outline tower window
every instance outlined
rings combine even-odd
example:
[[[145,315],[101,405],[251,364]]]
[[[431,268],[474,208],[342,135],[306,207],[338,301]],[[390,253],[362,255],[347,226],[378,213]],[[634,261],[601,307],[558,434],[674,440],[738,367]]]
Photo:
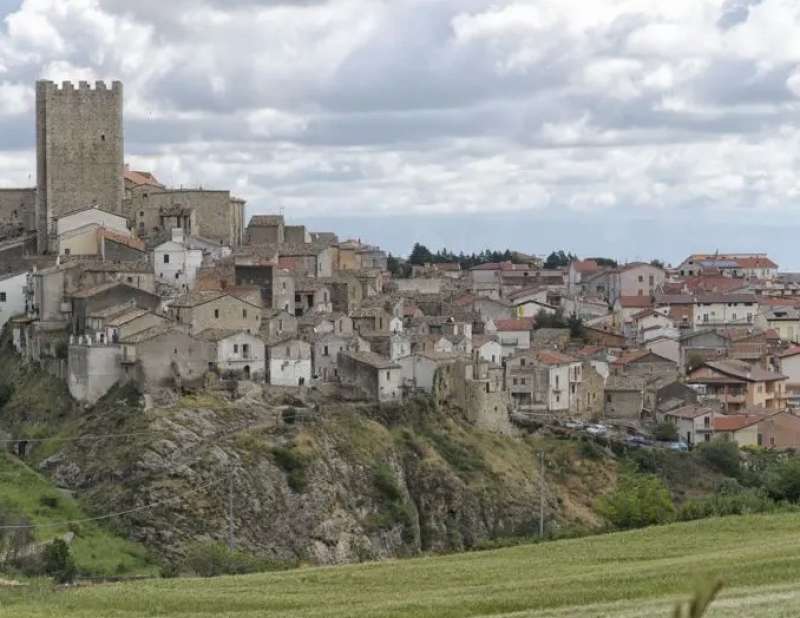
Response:
[[[102,142],[103,141],[104,143],[105,139],[105,134],[101,134],[100,137]]]

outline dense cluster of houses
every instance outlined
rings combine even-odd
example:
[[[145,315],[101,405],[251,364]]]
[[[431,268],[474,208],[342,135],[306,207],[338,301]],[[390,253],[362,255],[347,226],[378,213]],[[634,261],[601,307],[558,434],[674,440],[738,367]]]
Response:
[[[93,206],[57,218],[53,255],[24,259],[0,277],[0,322],[9,326],[17,352],[65,379],[75,399],[93,404],[115,384],[133,382],[144,392],[181,388],[206,388],[215,381],[248,380],[299,393],[317,388],[355,399],[398,401],[424,391],[486,425],[500,425],[519,415],[543,419],[594,418],[637,428],[642,422],[668,420],[679,426],[682,439],[693,444],[719,434],[744,443],[771,446],[800,445],[800,421],[790,410],[800,397],[800,277],[778,273],[777,265],[764,254],[692,255],[674,269],[654,262],[607,266],[608,261],[574,260],[565,268],[545,269],[540,260],[480,264],[464,272],[457,263],[416,265],[409,279],[394,279],[388,271],[386,254],[380,248],[287,224],[282,215],[254,216],[240,235],[245,243],[234,247],[196,235],[197,223],[176,219],[167,238],[139,237],[126,219]],[[571,329],[562,320],[573,317]]]

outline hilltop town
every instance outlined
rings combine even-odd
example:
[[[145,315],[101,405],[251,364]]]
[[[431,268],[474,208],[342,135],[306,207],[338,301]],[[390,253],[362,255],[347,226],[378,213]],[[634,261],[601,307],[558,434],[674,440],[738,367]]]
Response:
[[[399,402],[424,393],[456,410],[476,426],[504,433],[532,424],[594,423],[595,432],[617,431],[644,441],[650,426],[665,420],[676,424],[675,444],[687,448],[721,435],[743,446],[800,447],[800,419],[791,411],[800,398],[800,275],[782,273],[767,254],[713,252],[691,255],[673,269],[658,262],[617,264],[610,260],[567,257],[556,264],[515,252],[508,260],[465,267],[455,260],[404,264],[404,277],[379,247],[286,221],[282,214],[245,216],[245,201],[224,190],[169,188],[150,170],[131,170],[124,162],[122,83],[36,83],[37,187],[0,190],[0,318],[19,356],[65,381],[74,400],[92,406],[116,385],[133,384],[151,406],[173,393],[202,391],[247,382],[304,400],[309,396],[350,401]]]

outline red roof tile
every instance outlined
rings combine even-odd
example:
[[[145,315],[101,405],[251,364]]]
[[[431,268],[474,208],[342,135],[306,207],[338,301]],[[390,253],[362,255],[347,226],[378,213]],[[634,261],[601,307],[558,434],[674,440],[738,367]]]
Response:
[[[640,295],[642,296],[620,296],[619,299],[620,305],[624,308],[648,308],[654,305],[650,296]]]
[[[496,320],[495,324],[497,331],[508,332],[515,332],[530,331],[534,328],[535,320],[532,318],[519,318],[517,319],[504,319]]]

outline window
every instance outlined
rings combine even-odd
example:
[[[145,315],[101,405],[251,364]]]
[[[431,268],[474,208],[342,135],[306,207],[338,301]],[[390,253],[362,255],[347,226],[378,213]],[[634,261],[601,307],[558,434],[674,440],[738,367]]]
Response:
[[[651,287],[654,286],[655,282],[654,281],[654,277],[655,276],[651,275],[649,277],[649,284]]]
[[[520,361],[520,366],[524,367],[525,365],[526,367],[526,360],[525,358],[521,358]]]
[[[706,433],[704,436],[704,441],[706,442],[710,442],[711,440],[711,435],[710,433]]]
[[[555,377],[555,386],[557,390],[559,387],[559,377],[557,374]]]
[[[163,263],[165,264],[169,264],[170,262],[170,258],[169,254],[164,254],[163,259]]]
[[[133,278],[131,277],[127,277],[127,282],[129,283],[133,283]]]
[[[70,248],[66,248],[64,252],[65,255],[68,256],[71,254],[71,250]]]
[[[217,319],[219,318],[219,309],[215,309],[214,312],[214,318]]]
[[[7,302],[7,293],[5,292],[0,292],[0,302],[4,302],[3,303]]]
[[[325,345],[323,351],[323,356],[329,356],[329,349],[328,345]]]
[[[286,290],[286,283],[284,280],[282,283],[282,289],[285,290]]]
[[[518,379],[515,377],[512,382],[514,386],[518,385]]]
[[[242,354],[245,359],[249,359],[249,344],[243,344],[242,347]]]
[[[234,344],[233,347],[233,352],[234,354],[238,354],[238,344]]]
[[[139,214],[140,217],[144,217],[144,211],[140,211]]]
[[[705,428],[709,428],[710,426],[710,418],[709,416],[705,416],[703,419],[704,426]]]
[[[386,379],[389,380],[390,380],[390,371],[386,371]]]
[[[281,318],[278,322],[278,328],[279,332],[282,332],[283,328],[283,321]]]
[[[105,135],[106,134],[101,134],[100,137],[101,141],[103,141],[104,142],[106,138]]]
[[[287,346],[286,349],[286,356],[289,357],[291,356],[291,353],[290,346]]]
[[[175,274],[175,278],[177,281],[180,277],[180,274],[181,273],[177,272]]]
[[[242,310],[242,315],[243,319],[246,319],[247,317],[247,310],[245,309]]]

